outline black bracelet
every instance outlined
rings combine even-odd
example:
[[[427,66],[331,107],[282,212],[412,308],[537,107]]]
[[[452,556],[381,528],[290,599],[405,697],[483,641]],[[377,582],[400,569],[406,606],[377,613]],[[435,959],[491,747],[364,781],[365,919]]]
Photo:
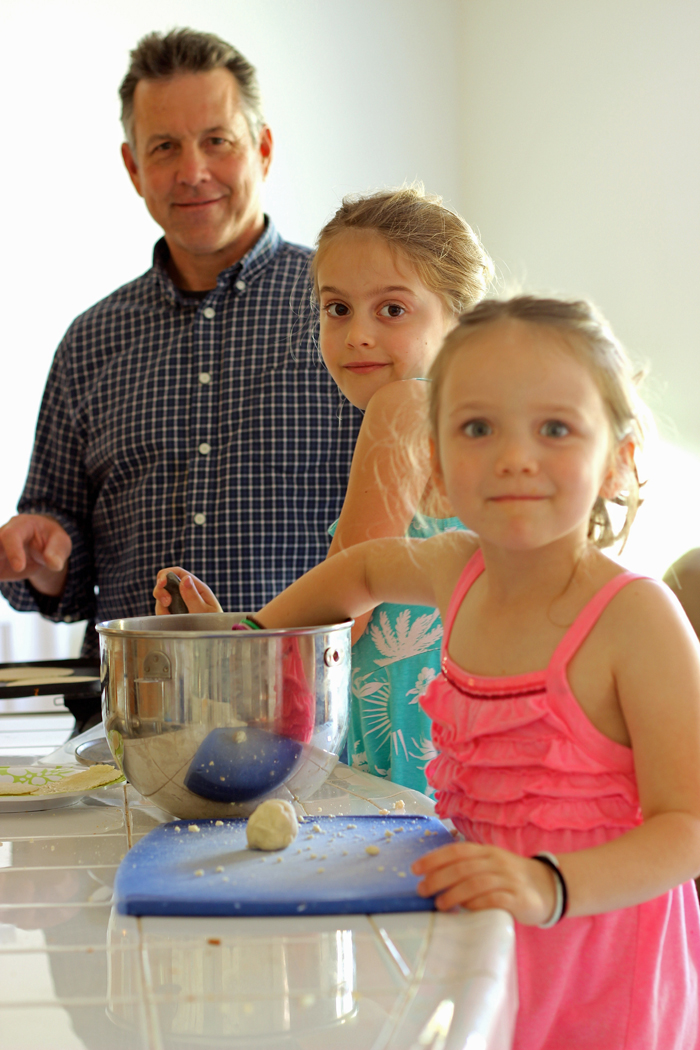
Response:
[[[551,853],[544,851],[535,855],[531,858],[539,861],[549,867],[554,874],[556,886],[556,895],[555,906],[551,916],[546,922],[539,924],[539,929],[549,929],[563,919],[566,913],[568,905],[568,891],[565,879],[560,869],[558,859]]]

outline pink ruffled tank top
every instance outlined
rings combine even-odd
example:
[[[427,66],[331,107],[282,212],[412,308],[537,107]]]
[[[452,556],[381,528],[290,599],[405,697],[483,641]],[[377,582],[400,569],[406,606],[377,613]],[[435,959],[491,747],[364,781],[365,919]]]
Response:
[[[432,735],[438,754],[425,771],[436,792],[437,814],[451,819],[468,840],[496,845],[526,856],[540,851],[567,852],[599,845],[642,823],[632,750],[605,737],[587,718],[568,686],[567,667],[608,604],[623,587],[640,576],[623,572],[611,580],[586,605],[562,639],[545,670],[506,677],[486,677],[468,673],[449,657],[448,646],[455,615],[471,586],[485,568],[480,550],[467,563],[450,602],[444,628],[442,671],[419,701],[433,722]],[[549,931],[515,924],[520,1005],[513,1050],[700,1050],[700,916],[694,883],[690,882],[641,905],[602,915],[564,920]]]

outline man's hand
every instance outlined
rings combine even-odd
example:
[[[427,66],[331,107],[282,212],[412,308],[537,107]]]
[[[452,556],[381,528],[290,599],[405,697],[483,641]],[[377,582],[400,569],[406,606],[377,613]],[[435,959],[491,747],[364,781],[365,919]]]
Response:
[[[12,518],[0,528],[0,581],[28,580],[38,592],[58,598],[64,589],[72,546],[71,539],[61,525],[50,516],[38,514],[20,514]]]
[[[180,580],[180,594],[186,605],[189,613],[200,613],[223,612],[221,606],[213,593],[208,586],[184,569],[176,566],[161,569],[158,574],[152,596],[156,599],[156,615],[170,614],[169,606],[172,600],[165,586],[167,574],[172,571]]]

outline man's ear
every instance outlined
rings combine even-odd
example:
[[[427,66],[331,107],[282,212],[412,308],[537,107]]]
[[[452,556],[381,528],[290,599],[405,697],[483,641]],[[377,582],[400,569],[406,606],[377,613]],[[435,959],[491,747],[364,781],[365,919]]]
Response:
[[[124,142],[121,147],[122,158],[131,180],[138,194],[143,197],[140,185],[140,177],[137,165],[131,149],[128,143]]]
[[[430,457],[432,476],[436,487],[441,496],[447,498],[439,456],[436,444],[432,435],[429,439]]]
[[[633,437],[626,437],[613,454],[608,471],[602,485],[599,493],[604,499],[613,500],[620,492],[626,488],[626,483],[633,469],[635,446]]]
[[[258,147],[261,160],[263,179],[265,179],[269,171],[273,153],[273,141],[271,131],[269,127],[266,125],[261,129]]]

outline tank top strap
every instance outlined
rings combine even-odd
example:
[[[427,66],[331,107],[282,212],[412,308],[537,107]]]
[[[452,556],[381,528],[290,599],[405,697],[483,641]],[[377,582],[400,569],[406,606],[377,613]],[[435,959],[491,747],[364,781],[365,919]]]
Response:
[[[470,558],[462,572],[450,599],[446,616],[446,621],[443,626],[443,654],[447,652],[450,637],[453,624],[458,610],[467,593],[477,578],[484,570],[484,564],[483,553],[479,547]]]
[[[557,647],[551,659],[549,666],[550,671],[557,667],[565,668],[583,643],[609,603],[626,585],[635,580],[648,579],[646,576],[629,572],[622,572],[613,578],[598,591],[583,608]]]

